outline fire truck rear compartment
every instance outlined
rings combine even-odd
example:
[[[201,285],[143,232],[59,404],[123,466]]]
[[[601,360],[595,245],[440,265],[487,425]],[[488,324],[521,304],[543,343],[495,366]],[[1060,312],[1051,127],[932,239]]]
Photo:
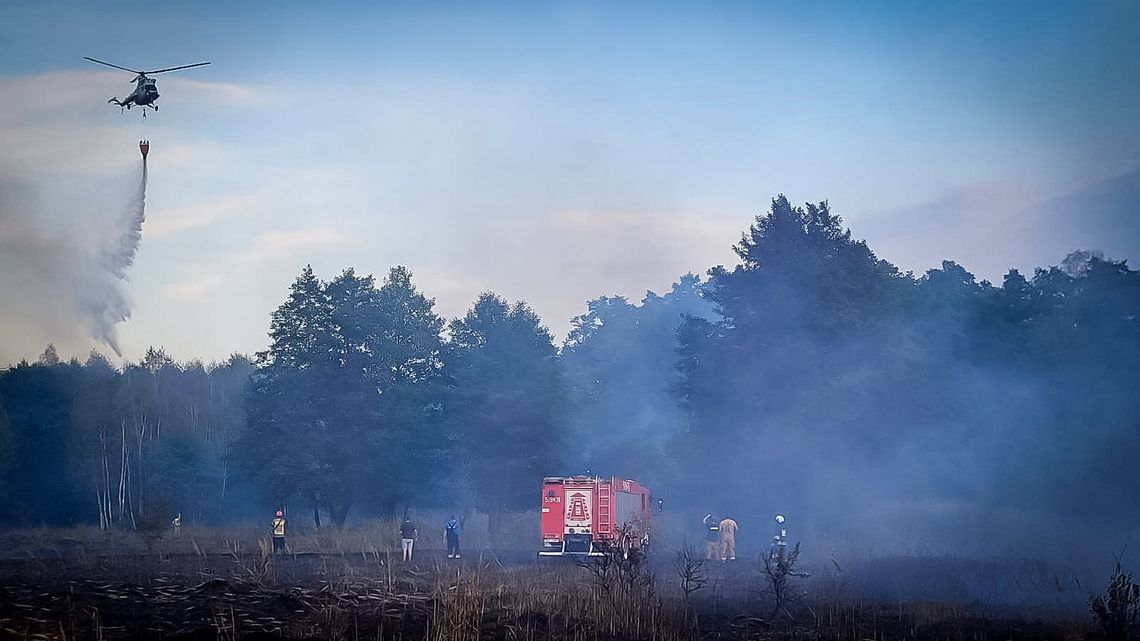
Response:
[[[538,556],[604,556],[607,547],[617,545],[635,547],[648,541],[648,534],[644,529],[644,516],[648,514],[650,499],[648,490],[633,481],[611,478],[578,476],[574,477],[548,477],[544,479],[542,499],[542,546]]]

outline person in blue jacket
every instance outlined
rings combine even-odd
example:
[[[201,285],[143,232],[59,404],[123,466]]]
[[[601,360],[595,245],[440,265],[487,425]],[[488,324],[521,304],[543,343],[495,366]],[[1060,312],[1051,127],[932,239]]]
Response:
[[[448,559],[457,559],[461,558],[459,547],[459,540],[460,524],[455,515],[451,515],[445,524],[445,531]]]

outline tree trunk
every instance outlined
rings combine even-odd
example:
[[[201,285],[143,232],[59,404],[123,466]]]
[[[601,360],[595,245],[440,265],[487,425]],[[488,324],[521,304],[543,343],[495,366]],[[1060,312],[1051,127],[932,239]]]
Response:
[[[505,501],[493,501],[488,512],[488,531],[489,545],[494,548],[497,547],[502,538],[503,525],[505,509]]]
[[[338,478],[342,481],[331,486],[332,490],[329,494],[328,500],[329,520],[336,528],[343,528],[351,507],[354,503],[357,490],[354,476],[350,473],[346,473]]]
[[[109,465],[107,451],[107,443],[106,424],[100,420],[99,425],[100,459],[100,466],[96,473],[96,478],[97,493],[99,502],[100,528],[105,530],[110,528],[112,521],[112,506],[110,498],[110,484]]]
[[[335,527],[339,528],[343,528],[351,506],[351,500],[346,500],[330,506],[330,520]]]
[[[121,445],[120,468],[117,499],[118,499],[118,520],[121,522],[126,519],[127,503],[127,489],[130,483],[129,474],[129,463],[128,450],[129,444],[126,435],[126,418],[121,418]]]

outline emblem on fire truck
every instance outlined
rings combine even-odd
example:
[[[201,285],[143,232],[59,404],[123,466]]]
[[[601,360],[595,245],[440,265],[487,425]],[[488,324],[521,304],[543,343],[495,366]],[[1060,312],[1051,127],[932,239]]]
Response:
[[[590,520],[587,495],[581,492],[575,492],[570,495],[566,516],[568,521],[587,522]]]

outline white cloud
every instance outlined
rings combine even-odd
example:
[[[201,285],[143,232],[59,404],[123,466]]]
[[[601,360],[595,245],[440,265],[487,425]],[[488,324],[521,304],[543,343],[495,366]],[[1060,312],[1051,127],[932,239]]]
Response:
[[[255,238],[251,248],[242,256],[246,261],[261,262],[283,257],[296,255],[312,249],[326,248],[347,243],[350,239],[340,232],[330,228],[316,228],[312,229],[303,229],[265,232]]]
[[[113,95],[121,99],[133,89],[129,72],[104,71],[93,67],[90,71],[62,71],[16,76],[0,76],[0,103],[6,106],[0,113],[0,127],[31,122],[56,122],[73,119],[78,115],[82,117],[96,117],[113,109],[106,103]],[[157,76],[159,92],[165,97],[169,94],[176,94],[180,102],[199,108],[222,108],[226,109],[264,107],[282,99],[284,94],[280,90],[264,85],[235,84],[174,76]],[[198,70],[187,70],[192,74]]]
[[[105,177],[119,173],[138,162],[136,141],[147,134],[138,109],[121,117],[117,109],[106,102],[113,94],[121,98],[131,89],[126,73],[92,70],[52,72],[32,75],[0,77],[0,138],[4,143],[0,150],[0,172],[7,176],[58,177],[79,174]],[[264,87],[173,78],[165,81],[186,109],[248,109],[265,107],[281,96],[280,92]],[[179,141],[177,132],[169,128],[169,123],[159,120],[151,123],[155,132],[165,134],[160,153],[152,155],[152,162],[166,169],[200,166],[220,160],[224,152],[219,144],[209,140],[196,139]]]
[[[649,290],[664,291],[680,276],[689,272],[701,273],[717,264],[730,263],[736,259],[730,248],[751,220],[747,218],[728,218],[694,212],[572,210],[555,212],[528,220],[500,221],[459,234],[474,251],[451,258],[455,262],[411,266],[421,291],[438,299],[438,312],[447,316],[461,316],[481,291],[492,290],[510,299],[525,299],[557,335],[565,335],[572,317],[584,311],[586,301],[602,295],[620,294],[638,300]]]
[[[196,303],[204,301],[207,297],[222,281],[222,275],[218,273],[205,273],[180,282],[169,283],[162,285],[162,292],[167,298],[181,302]]]
[[[271,193],[267,188],[258,191],[229,195],[196,203],[159,209],[149,212],[145,232],[149,237],[160,238],[172,235],[178,232],[209,225],[215,222],[261,210],[267,206]]]
[[[38,178],[76,174],[107,176],[121,173],[138,162],[138,152],[129,153],[129,145],[137,144],[129,134],[125,139],[131,141],[124,146],[124,131],[114,127],[85,125],[54,124],[48,125],[13,127],[0,126],[0,138],[5,142],[0,149],[0,172],[8,176],[34,176]],[[128,153],[107,153],[117,147]]]
[[[127,86],[120,75],[114,72],[96,71],[87,72],[69,71],[17,76],[0,76],[0,102],[6,106],[0,113],[0,126],[25,125],[30,122],[59,122],[64,115],[72,114],[90,115],[106,105],[106,101],[115,91]]]
[[[284,99],[284,94],[276,88],[257,84],[240,84],[206,81],[183,76],[175,76],[168,78],[160,78],[160,86],[170,87],[170,94],[176,97],[185,108],[204,109],[255,109],[273,106]],[[211,67],[204,67],[203,72],[208,73]],[[165,95],[167,91],[161,90]]]
[[[1135,169],[1119,176],[1090,182],[1058,194],[1054,185],[1017,181],[995,181],[966,184],[951,188],[935,199],[864,216],[854,228],[855,236],[864,237],[877,255],[904,269],[920,273],[939,266],[943,259],[955,260],[979,277],[998,283],[1011,267],[1031,275],[1033,268],[1056,264],[1074,249],[1101,249],[1114,258],[1134,258],[1140,249],[1136,203],[1140,200],[1140,170]]]
[[[336,230],[325,228],[284,230],[265,232],[256,236],[246,249],[225,254],[210,265],[201,265],[193,276],[179,281],[162,283],[161,293],[170,300],[187,303],[201,302],[221,284],[227,271],[236,269],[242,263],[247,270],[250,263],[263,263],[315,249],[338,246],[349,242],[349,238]]]

